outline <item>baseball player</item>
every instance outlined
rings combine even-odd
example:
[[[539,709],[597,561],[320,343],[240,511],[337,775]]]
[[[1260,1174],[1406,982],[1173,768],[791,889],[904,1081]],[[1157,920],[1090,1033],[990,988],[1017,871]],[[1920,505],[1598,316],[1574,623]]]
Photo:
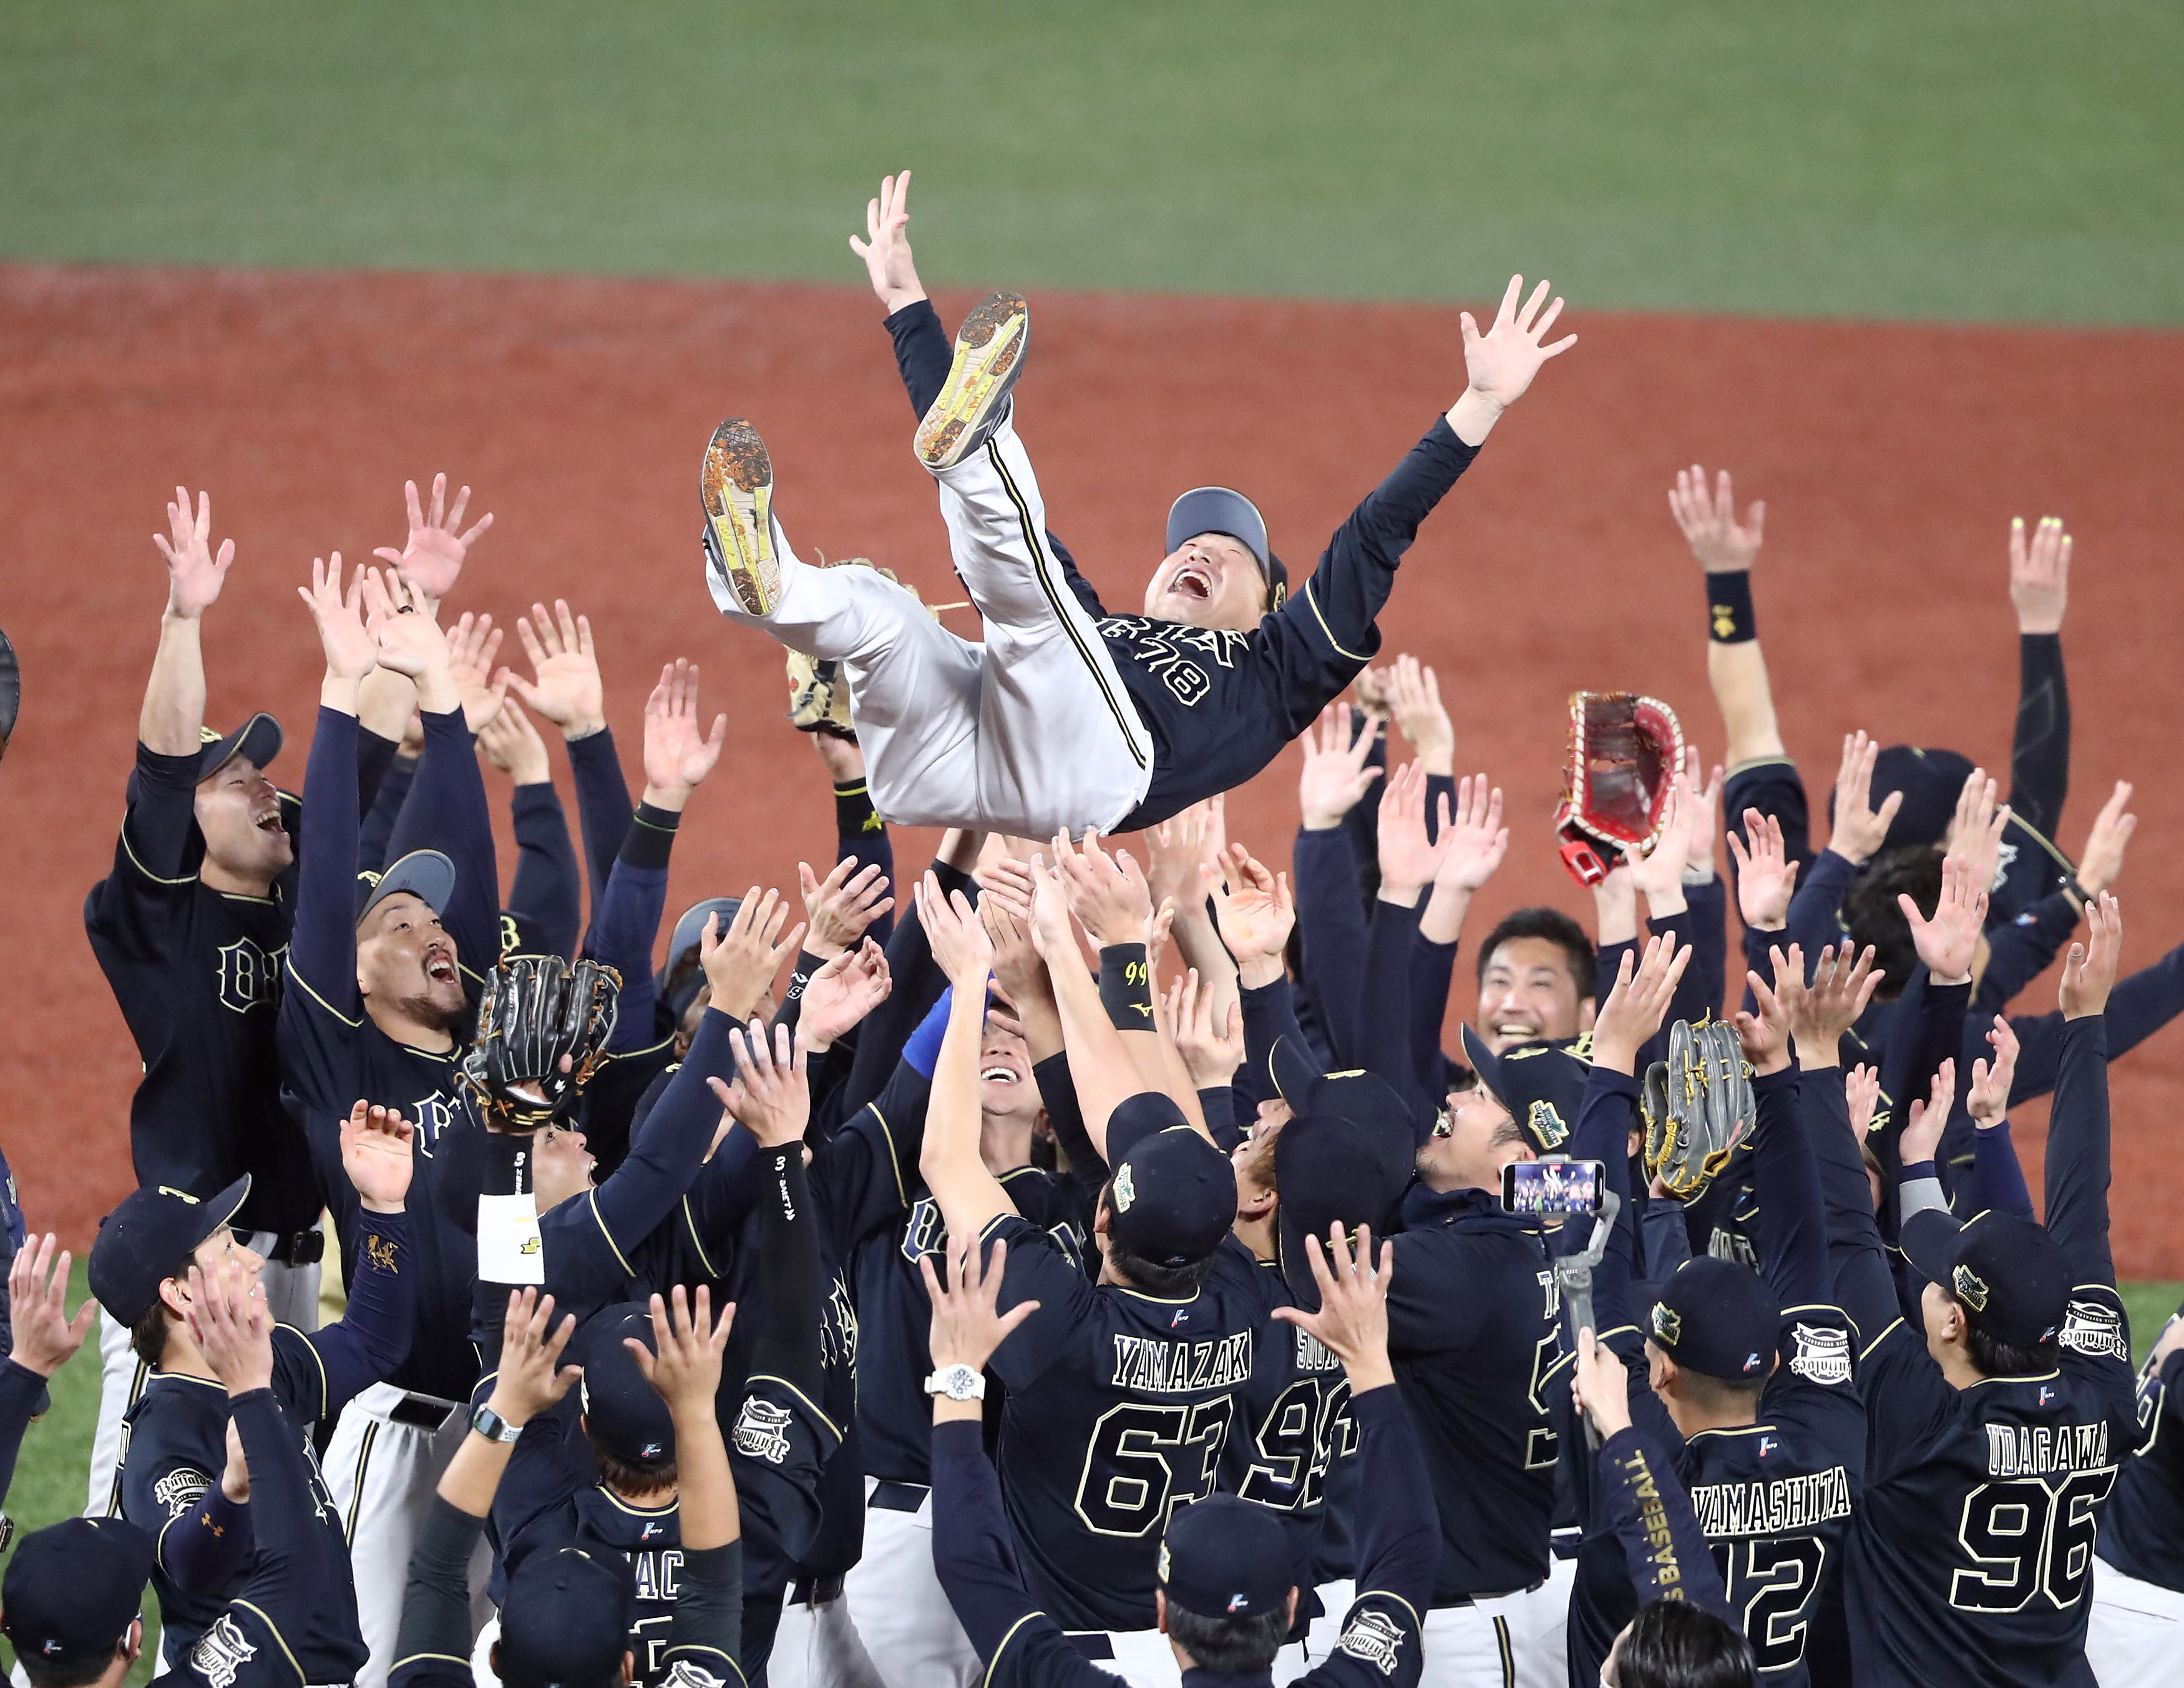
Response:
[[[368,1688],[383,1688],[399,1622],[402,1580],[432,1480],[457,1446],[478,1359],[469,1341],[478,1245],[470,1219],[440,1200],[437,1154],[443,1134],[482,1127],[459,1074],[471,984],[498,955],[498,883],[488,807],[439,628],[406,588],[361,570],[344,593],[337,558],[331,568],[315,562],[312,588],[301,589],[316,621],[327,664],[305,780],[315,820],[306,834],[279,1024],[284,1090],[301,1119],[341,1239],[345,1270],[358,1272],[365,1223],[338,1171],[337,1125],[359,1095],[398,1109],[415,1127],[416,1189],[410,1244],[417,1277],[417,1329],[407,1359],[390,1377],[365,1389],[344,1408],[324,1457],[329,1488],[348,1529],[360,1623],[370,1657],[358,1678]],[[358,794],[353,775],[358,688],[382,664],[414,679],[428,744],[412,812],[449,847],[401,854],[375,883],[355,875]]]
[[[1336,1357],[1348,1383],[1359,1433],[1361,1593],[1347,1611],[1335,1651],[1300,1680],[1313,1684],[1418,1682],[1419,1611],[1431,1585],[1436,1538],[1419,1445],[1388,1362],[1384,1300],[1393,1265],[1384,1245],[1376,1261],[1369,1230],[1351,1240],[1338,1225],[1323,1251],[1316,1237],[1310,1248],[1317,1310],[1284,1309],[1284,1317]],[[1157,1556],[1156,1605],[1160,1629],[1184,1681],[1263,1684],[1300,1605],[1294,1543],[1275,1513],[1233,1496],[1216,1496],[1176,1513],[1164,1530]],[[982,1447],[977,1395],[950,1390],[935,1396],[936,1557],[949,1596],[972,1635],[994,1685],[1101,1685],[1126,1679],[1090,1660],[1055,1617],[1037,1608],[1019,1571],[1002,1487]],[[944,1374],[973,1384],[1013,1332],[1035,1314],[1023,1303],[1001,1315],[995,1309],[1009,1251],[1001,1241],[982,1272],[976,1251],[961,1241],[950,1246],[946,1289],[927,1262],[933,1302],[931,1350]]]
[[[258,1552],[249,1580],[215,1611],[182,1662],[153,1678],[159,1688],[296,1688],[305,1680],[296,1651],[326,1591],[329,1567],[318,1524],[323,1513],[297,1429],[277,1405],[272,1320],[241,1262],[230,1260],[207,1273],[192,1265],[187,1286],[190,1340],[225,1398],[241,1461],[250,1470]],[[71,1518],[30,1535],[17,1546],[0,1588],[1,1624],[32,1688],[120,1688],[142,1655],[142,1636],[139,1610],[157,1551],[150,1536],[123,1519]]]
[[[1002,1294],[1008,1305],[1035,1298],[1042,1306],[994,1358],[995,1373],[1007,1387],[998,1455],[1008,1512],[1039,1595],[1056,1619],[1134,1682],[1173,1685],[1176,1667],[1155,1628],[1156,1561],[1162,1533],[1175,1512],[1214,1492],[1219,1461],[1268,1323],[1268,1275],[1229,1232],[1237,1209],[1236,1178],[1226,1159],[1168,1095],[1145,1091],[1130,1054],[1080,967],[1055,964],[1076,941],[1058,878],[1041,876],[1033,932],[1050,964],[1091,1145],[1113,1172],[1099,1199],[1092,1230],[1102,1262],[1096,1285],[1046,1229],[1021,1217],[978,1152],[978,1059],[992,942],[961,894],[944,902],[930,877],[919,886],[918,916],[955,992],[929,1107],[920,1167],[950,1235],[1011,1244]],[[927,1390],[972,1390],[978,1380],[935,1373]],[[1136,989],[1151,1019],[1142,945],[1136,946]]]
[[[112,1316],[132,1328],[134,1345],[151,1375],[128,1416],[120,1480],[122,1516],[153,1540],[165,1656],[182,1660],[231,1596],[252,1576],[258,1546],[249,1472],[228,1435],[228,1414],[190,1330],[192,1265],[208,1273],[232,1267],[254,1279],[263,1262],[237,1242],[230,1222],[248,1194],[242,1183],[203,1201],[150,1187],[135,1191],[103,1224],[89,1262],[92,1289]],[[309,1438],[362,1389],[389,1373],[406,1354],[414,1323],[415,1277],[408,1268],[404,1206],[412,1165],[410,1127],[398,1117],[358,1102],[342,1129],[342,1160],[368,1225],[344,1319],[310,1334],[276,1325],[273,1394],[293,1434],[305,1441],[317,1526],[312,1547],[320,1593],[307,1624],[287,1638],[308,1682],[348,1680],[366,1657],[357,1620],[346,1535],[308,1447]]]
[[[671,1568],[678,1590],[660,1661],[663,1678],[688,1688],[721,1688],[739,1681],[741,1552],[737,1492],[716,1407],[733,1309],[712,1320],[708,1290],[651,1299],[652,1341],[635,1362],[667,1407],[677,1451],[678,1551]],[[490,1399],[479,1408],[439,1485],[410,1569],[396,1680],[407,1688],[470,1688],[471,1630],[464,1590],[465,1568],[478,1553],[510,1453],[531,1423],[566,1397],[579,1373],[558,1362],[576,1328],[569,1317],[553,1328],[553,1301],[526,1289],[510,1298],[499,1366]],[[631,1564],[573,1546],[534,1553],[510,1582],[489,1667],[510,1688],[632,1681],[638,1659],[631,1646],[635,1589]]]
[[[304,1330],[317,1324],[320,1204],[306,1148],[281,1108],[274,1022],[294,899],[294,835],[301,805],[273,786],[266,772],[282,745],[279,723],[261,712],[225,737],[205,728],[202,618],[217,600],[235,554],[232,540],[211,548],[209,499],[179,489],[167,510],[171,537],[154,538],[167,562],[169,595],[139,720],[136,762],[112,870],[87,896],[83,914],[92,950],[114,994],[144,1067],[131,1110],[131,1160],[136,1182],[209,1197],[248,1174],[253,1196],[236,1223],[265,1266],[265,1288],[279,1320]],[[95,1514],[114,1510],[121,1417],[142,1386],[125,1326],[108,1320],[102,1328],[103,1387],[86,1506]],[[376,781],[393,747],[376,734],[359,731],[355,779]]]
[[[11,1260],[7,1280],[12,1312],[7,1362],[0,1367],[0,1504],[5,1504],[23,1435],[31,1421],[51,1408],[47,1385],[53,1375],[81,1348],[98,1314],[96,1298],[87,1298],[71,1319],[63,1309],[71,1256],[65,1250],[56,1255],[57,1238],[30,1236]],[[13,1533],[13,1524],[0,1518],[0,1546]]]
[[[2184,1638],[2184,1472],[2178,1451],[2184,1444],[2184,1309],[2168,1323],[2140,1371],[2138,1386],[2139,1441],[2134,1457],[2125,1460],[2099,1528],[2086,1655],[2102,1688],[2154,1680],[2174,1665]]]
[[[1600,1159],[1624,1206],[1593,1288],[1605,1343],[1632,1368],[1630,1413],[1669,1455],[1727,1582],[1729,1606],[1769,1684],[1844,1680],[1843,1639],[1824,1622],[1840,1576],[1843,1542],[1864,1468],[1865,1426],[1852,1376],[1853,1332],[1833,1301],[1819,1178],[1802,1120],[1787,1010],[1761,985],[1758,1015],[1738,1018],[1759,1108],[1754,1162],[1760,1273],[1728,1261],[1694,1257],[1670,1277],[1637,1325],[1625,1323],[1636,1223],[1624,1148],[1638,1116],[1637,1060],[1669,1006],[1658,943],[1635,974],[1628,969],[1604,1006],[1591,1045],[1591,1072],[1569,1150],[1575,1160]],[[1635,1602],[1621,1548],[1598,1511],[1580,1561],[1569,1628],[1569,1681],[1592,1683]],[[1823,1034],[1815,1060],[1832,1063],[1836,1048]],[[1802,957],[1791,958],[1787,976],[1802,979]]]
[[[1925,1340],[1916,1340],[1901,1316],[1848,1129],[1822,1136],[1831,1228],[1851,1251],[1836,1273],[1846,1308],[1867,1337],[1860,1367],[1869,1426],[1864,1499],[1853,1520],[1846,1560],[1845,1596],[1855,1675],[1859,1684],[2023,1684],[2090,1680],[2083,1654],[2097,1519],[2137,1435],[2126,1315],[2116,1293],[2107,1242],[2109,1131],[2103,1012],[2114,982],[2122,922],[2113,896],[2088,905],[2088,942],[2073,945],[2061,982],[2064,1045],[2049,1131],[2047,1224],[1990,1212],[1960,1226],[1943,1210],[1929,1162],[1903,1168],[1902,1245],[1926,1282],[1921,1305]]]
[[[1572,339],[1541,343],[1560,310],[1542,287],[1526,303],[1515,280],[1486,335],[1464,317],[1468,391],[1333,538],[1320,569],[1292,600],[1279,604],[1262,518],[1245,498],[1223,488],[1198,488],[1172,510],[1167,556],[1153,576],[1144,616],[1107,616],[1049,543],[1037,482],[1011,421],[1010,392],[1023,367],[1029,316],[1019,296],[997,293],[967,318],[944,381],[932,376],[939,326],[916,276],[906,239],[905,177],[885,185],[859,247],[889,311],[902,365],[922,415],[916,448],[939,482],[956,565],[986,624],[983,646],[948,633],[910,595],[872,569],[813,569],[795,558],[773,514],[773,469],[756,429],[739,417],[718,429],[704,462],[708,587],[723,615],[764,628],[795,649],[843,663],[876,808],[892,822],[973,826],[1026,837],[1139,828],[1242,783],[1267,766],[1378,649],[1375,620],[1417,527],[1468,465],[1502,412]]]

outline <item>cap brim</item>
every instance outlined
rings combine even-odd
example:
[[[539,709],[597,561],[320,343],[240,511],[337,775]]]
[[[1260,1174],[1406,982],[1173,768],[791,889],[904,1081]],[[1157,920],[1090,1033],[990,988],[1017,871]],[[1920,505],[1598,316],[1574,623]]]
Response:
[[[1929,1208],[1914,1213],[1902,1224],[1899,1240],[1903,1254],[1913,1267],[1930,1282],[1946,1284],[1957,1260],[1963,1230],[1954,1217],[1942,1211]]]
[[[1507,1106],[1499,1058],[1471,1025],[1465,1023],[1459,1027],[1460,1040],[1466,1061],[1481,1086],[1507,1109]]]
[[[717,897],[702,900],[679,916],[673,928],[667,957],[667,972],[671,972],[677,962],[686,952],[700,945],[708,916],[718,911],[722,917],[721,928],[723,933],[740,907],[741,898]]]
[[[263,711],[254,714],[242,726],[211,745],[201,755],[198,779],[208,778],[240,755],[247,758],[256,766],[265,770],[277,756],[285,740],[277,720]]]
[[[1313,1086],[1322,1076],[1317,1062],[1298,1041],[1285,1036],[1278,1039],[1268,1056],[1269,1076],[1279,1097],[1290,1105],[1293,1111],[1303,1111]]]
[[[390,896],[404,893],[420,897],[436,915],[444,913],[455,885],[455,870],[450,859],[437,850],[422,850],[410,852],[386,869],[358,908],[356,918],[360,922],[373,908]]]

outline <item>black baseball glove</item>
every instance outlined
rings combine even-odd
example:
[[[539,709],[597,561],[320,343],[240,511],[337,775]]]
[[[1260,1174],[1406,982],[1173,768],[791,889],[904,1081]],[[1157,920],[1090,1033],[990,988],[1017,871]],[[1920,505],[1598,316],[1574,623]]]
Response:
[[[461,1077],[491,1122],[507,1131],[533,1132],[566,1116],[602,1059],[616,1022],[621,978],[615,970],[586,959],[571,966],[557,955],[517,955],[500,963],[482,1002],[476,1039],[464,1061]]]

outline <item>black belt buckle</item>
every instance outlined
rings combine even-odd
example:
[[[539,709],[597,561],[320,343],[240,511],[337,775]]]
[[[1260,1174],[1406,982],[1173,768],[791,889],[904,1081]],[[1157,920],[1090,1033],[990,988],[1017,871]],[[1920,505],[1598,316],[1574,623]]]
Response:
[[[923,1506],[930,1492],[927,1485],[883,1479],[877,1481],[867,1507],[915,1514]]]
[[[319,1263],[324,1256],[325,1240],[323,1233],[315,1228],[297,1232],[288,1240],[289,1250],[287,1258],[288,1264],[299,1267]]]
[[[1112,1638],[1106,1631],[1067,1632],[1066,1638],[1077,1650],[1081,1657],[1090,1661],[1112,1661],[1115,1656]]]
[[[405,1392],[389,1411],[387,1416],[390,1422],[435,1433],[443,1429],[452,1409],[451,1406]]]

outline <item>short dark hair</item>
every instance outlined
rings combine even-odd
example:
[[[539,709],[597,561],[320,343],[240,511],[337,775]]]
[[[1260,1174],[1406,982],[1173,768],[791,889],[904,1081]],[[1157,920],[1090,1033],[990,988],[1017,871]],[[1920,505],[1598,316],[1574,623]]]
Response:
[[[1750,1647],[1744,1635],[1726,1620],[1684,1600],[1656,1600],[1639,1608],[1616,1656],[1616,1688],[1752,1688],[1757,1678]]]
[[[1942,883],[1943,853],[1935,845],[1919,844],[1885,851],[1874,857],[1852,886],[1844,903],[1843,923],[1852,942],[1861,950],[1870,945],[1875,951],[1875,965],[1885,975],[1875,994],[1884,1000],[1898,996],[1919,959],[1909,927],[1897,899],[1908,894],[1924,917],[1932,916]]]
[[[1155,1262],[1134,1251],[1110,1231],[1107,1236],[1106,1261],[1117,1274],[1134,1289],[1157,1298],[1179,1300],[1196,1296],[1211,1271],[1212,1255],[1175,1267]],[[1101,1188],[1095,1203],[1095,1212],[1112,1210],[1112,1178]]]
[[[1496,951],[1506,942],[1519,939],[1543,939],[1563,949],[1580,1000],[1596,996],[1597,952],[1579,922],[1561,911],[1546,905],[1521,907],[1505,916],[1488,933],[1477,951],[1476,982],[1483,983],[1484,975]]]
[[[44,1663],[36,1654],[19,1652],[18,1659],[32,1688],[86,1688],[103,1675],[121,1648],[118,1639],[113,1652],[57,1664]]]
[[[1763,1378],[1730,1379],[1680,1367],[1678,1374],[1682,1391],[1691,1401],[1693,1406],[1711,1416],[1755,1412],[1768,1379]]]
[[[167,1337],[167,1310],[163,1298],[156,1295],[151,1305],[131,1327],[130,1345],[142,1363],[155,1368],[162,1364]],[[197,1263],[194,1249],[161,1279],[162,1284],[170,1279],[187,1279],[187,1272]]]
[[[610,1490],[632,1496],[676,1486],[679,1481],[677,1464],[672,1459],[661,1463],[641,1465],[625,1461],[592,1441],[591,1449],[601,1481]]]
[[[1290,1624],[1287,1602],[1275,1610],[1252,1618],[1207,1617],[1181,1607],[1171,1598],[1167,1607],[1168,1635],[1201,1670],[1223,1676],[1253,1676],[1268,1671],[1286,1638]]]
[[[2059,1359],[2059,1343],[2054,1340],[2036,1345],[2005,1341],[1981,1329],[1967,1314],[1965,1343],[1967,1357],[1985,1378],[2038,1376],[2056,1368]],[[1945,1300],[1961,1307],[1962,1302],[1947,1284],[1936,1284]]]

